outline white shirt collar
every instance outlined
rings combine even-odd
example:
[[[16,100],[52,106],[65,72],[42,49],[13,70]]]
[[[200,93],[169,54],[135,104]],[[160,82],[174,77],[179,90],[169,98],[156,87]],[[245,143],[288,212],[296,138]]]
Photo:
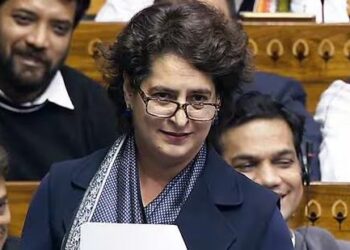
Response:
[[[294,234],[293,230],[290,230],[291,239],[294,249],[295,247],[295,242],[296,244],[295,240],[296,242],[295,236],[295,232]]]
[[[32,102],[29,103],[29,106],[35,105],[39,105],[47,101],[54,103],[62,107],[72,110],[74,110],[74,106],[72,103],[67,91],[64,81],[63,77],[60,71],[58,71],[45,91],[37,98]]]
[[[48,101],[55,104],[68,109],[73,110],[74,110],[74,106],[70,98],[65,85],[63,77],[60,71],[58,71],[44,92],[38,97],[34,100],[30,102],[23,103],[19,106],[28,107],[37,106],[42,104]],[[7,99],[8,99],[3,92],[3,91],[0,90],[0,95],[1,95]]]

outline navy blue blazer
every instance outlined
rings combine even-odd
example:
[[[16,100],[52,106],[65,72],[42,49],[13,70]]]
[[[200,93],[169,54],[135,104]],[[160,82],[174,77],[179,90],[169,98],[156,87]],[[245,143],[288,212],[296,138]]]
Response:
[[[20,239],[16,237],[11,237],[11,236],[6,240],[5,245],[4,245],[2,250],[19,250],[20,248]]]
[[[288,229],[277,207],[278,199],[272,192],[254,183],[228,166],[217,154],[214,150],[210,148],[205,169],[196,184],[175,222],[178,226],[188,249],[209,250],[231,249],[254,250],[289,250],[293,249]],[[72,222],[77,209],[90,182],[100,165],[107,151],[104,149],[84,158],[60,163],[54,165],[47,176],[43,180],[31,204],[26,220],[22,237],[22,250],[60,250],[61,243]]]
[[[281,76],[275,74],[263,72],[255,72],[253,81],[250,83],[243,86],[243,93],[251,91],[257,91],[263,94],[267,94],[273,97],[277,101],[281,103],[291,111],[305,118],[303,141],[304,145],[307,142],[313,144],[313,152],[308,152],[313,154],[314,158],[311,164],[311,180],[320,180],[321,176],[318,158],[319,147],[321,143],[322,139],[320,128],[320,124],[316,122],[306,108],[306,99],[307,97],[304,89],[300,83],[292,78]]]

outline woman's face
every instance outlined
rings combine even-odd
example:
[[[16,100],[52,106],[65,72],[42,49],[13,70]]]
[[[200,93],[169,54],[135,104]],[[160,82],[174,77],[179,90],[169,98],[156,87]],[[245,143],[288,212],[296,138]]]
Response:
[[[187,163],[193,159],[200,149],[208,134],[213,121],[196,121],[188,119],[183,109],[179,109],[174,115],[169,118],[161,118],[150,115],[146,111],[146,106],[139,93],[131,89],[130,85],[126,84],[124,90],[125,99],[127,103],[133,111],[133,122],[138,153],[142,157],[150,158],[160,162],[164,162],[164,165],[172,164]],[[169,100],[178,102],[182,104],[190,102],[201,102],[218,103],[214,84],[210,77],[192,66],[183,59],[173,54],[164,54],[153,61],[149,77],[144,80],[140,87],[146,96]]]

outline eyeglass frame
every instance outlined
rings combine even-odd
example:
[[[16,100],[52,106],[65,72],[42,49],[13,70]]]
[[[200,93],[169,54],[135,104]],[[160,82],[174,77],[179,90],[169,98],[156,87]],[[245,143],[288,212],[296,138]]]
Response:
[[[177,105],[177,107],[173,113],[171,115],[167,116],[159,116],[148,112],[148,102],[151,100],[159,100],[159,98],[158,98],[147,96],[145,92],[140,88],[138,90],[138,94],[139,94],[146,107],[146,111],[149,115],[160,118],[169,118],[173,116],[177,113],[179,109],[182,109],[185,113],[186,117],[190,120],[197,121],[201,122],[210,121],[214,119],[217,113],[220,109],[220,104],[216,103],[212,103],[204,102],[200,103],[203,105],[207,105],[214,106],[216,111],[214,115],[211,119],[205,120],[201,120],[190,118],[187,112],[187,107],[194,104],[187,102],[182,104],[176,101],[171,100],[167,99],[163,100],[168,102],[173,103]]]

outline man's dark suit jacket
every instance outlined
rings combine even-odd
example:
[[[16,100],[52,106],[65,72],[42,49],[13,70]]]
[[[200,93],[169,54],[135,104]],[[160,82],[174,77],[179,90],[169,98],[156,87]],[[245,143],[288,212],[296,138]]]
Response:
[[[175,222],[178,226],[188,249],[203,250],[237,249],[246,250],[292,250],[292,246],[289,232],[277,206],[277,197],[270,191],[254,183],[244,176],[238,173],[221,159],[214,150],[210,148],[205,169],[195,186]],[[100,165],[107,152],[106,150],[100,150],[91,155],[81,159],[55,164],[42,182],[28,212],[22,236],[22,250],[58,250],[65,235],[69,229],[77,209],[90,182]]]
[[[250,83],[245,85],[243,88],[244,93],[251,91],[257,91],[263,94],[267,94],[273,97],[277,101],[281,103],[289,110],[305,118],[304,132],[303,139],[303,143],[310,142],[313,146],[313,153],[314,158],[311,164],[311,180],[320,180],[321,176],[320,171],[318,157],[319,148],[322,138],[320,130],[320,125],[315,121],[310,113],[306,109],[306,94],[301,84],[293,78],[285,77],[270,73],[258,72],[254,76],[254,80]]]

